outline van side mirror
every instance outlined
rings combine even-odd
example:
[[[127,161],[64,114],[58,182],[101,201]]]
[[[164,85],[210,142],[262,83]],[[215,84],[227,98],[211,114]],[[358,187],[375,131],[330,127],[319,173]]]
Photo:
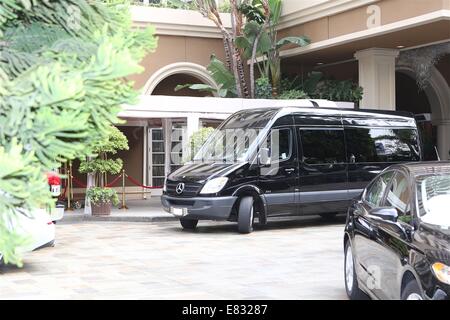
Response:
[[[397,222],[398,216],[398,212],[396,208],[392,207],[383,207],[381,208],[376,208],[369,211],[369,214],[373,216],[381,218],[381,219],[393,222]]]
[[[269,148],[260,148],[259,152],[258,157],[259,164],[265,166],[269,166],[271,165],[271,161],[270,152]]]

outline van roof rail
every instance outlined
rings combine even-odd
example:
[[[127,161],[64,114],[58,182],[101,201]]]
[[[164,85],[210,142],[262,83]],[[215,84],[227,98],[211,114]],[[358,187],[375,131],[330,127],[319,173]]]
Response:
[[[358,111],[374,113],[385,114],[389,114],[401,116],[414,118],[415,117],[414,113],[406,111],[402,111],[384,110],[366,109],[358,109],[354,111]]]
[[[317,102],[313,100],[309,100],[313,105],[313,107],[318,108],[320,107],[318,103]]]

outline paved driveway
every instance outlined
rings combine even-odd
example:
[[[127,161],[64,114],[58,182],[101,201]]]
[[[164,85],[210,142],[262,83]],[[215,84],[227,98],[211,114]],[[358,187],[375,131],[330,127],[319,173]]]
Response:
[[[100,222],[83,222],[57,225],[57,243],[55,247],[42,249],[26,256],[24,268],[4,267],[0,271],[0,299],[346,299],[343,278],[343,257],[342,250],[343,218],[329,224],[318,218],[308,218],[302,220],[273,222],[263,229],[258,229],[250,235],[236,234],[236,224],[201,222],[197,231],[193,232],[182,231],[176,222],[150,223]]]

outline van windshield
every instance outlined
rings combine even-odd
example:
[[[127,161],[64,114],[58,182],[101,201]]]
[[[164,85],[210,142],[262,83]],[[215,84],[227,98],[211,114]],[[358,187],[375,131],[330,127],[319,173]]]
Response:
[[[208,139],[195,156],[193,162],[222,162],[231,163],[248,161],[252,150],[256,150],[258,137],[263,134],[265,128],[277,111],[272,110],[257,112],[243,112],[235,114],[229,118],[217,129],[213,133]]]

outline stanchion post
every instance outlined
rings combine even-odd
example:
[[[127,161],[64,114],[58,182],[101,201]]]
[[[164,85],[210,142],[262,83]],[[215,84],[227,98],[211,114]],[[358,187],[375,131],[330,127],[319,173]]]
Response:
[[[68,202],[67,211],[73,211],[73,209],[71,205],[71,200],[73,199],[73,195],[72,176],[72,164],[73,163],[69,162],[69,167],[67,183],[67,188],[69,189],[67,192],[67,196]]]
[[[122,171],[122,204],[120,208],[120,209],[125,210],[129,209],[128,208],[126,205],[125,198],[125,184],[126,174],[124,168]]]

